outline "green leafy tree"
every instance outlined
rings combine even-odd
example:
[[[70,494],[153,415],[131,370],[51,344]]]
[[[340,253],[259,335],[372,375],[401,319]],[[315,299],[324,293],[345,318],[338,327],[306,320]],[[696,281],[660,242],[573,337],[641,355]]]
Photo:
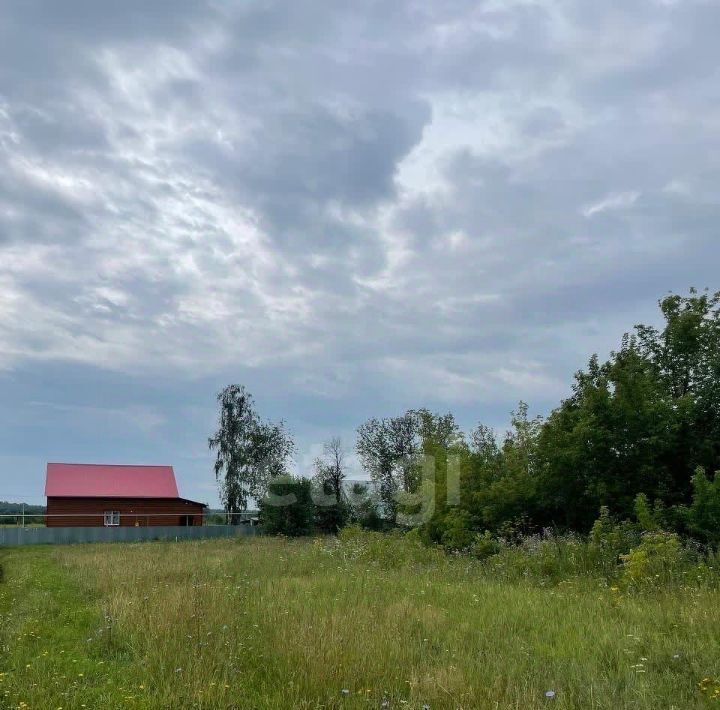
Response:
[[[449,412],[445,414],[434,413],[425,408],[411,410],[405,415],[414,421],[416,435],[419,439],[419,447],[425,454],[436,455],[445,455],[456,445],[462,442],[463,436],[453,414]]]
[[[507,432],[500,448],[485,435],[483,448],[475,453],[473,464],[484,484],[474,491],[468,503],[477,528],[497,530],[505,523],[521,521],[530,516],[537,506],[538,488],[538,439],[543,426],[541,417],[530,417],[527,403],[520,402],[516,411],[512,412],[512,428]]]
[[[350,487],[347,499],[349,511],[349,522],[370,530],[380,531],[386,527],[386,521],[380,516],[380,502],[379,497],[373,487],[370,483],[356,481]]]
[[[712,480],[708,478],[703,469],[699,467],[692,478],[692,501],[689,507],[683,507],[682,509],[688,530],[692,535],[707,543],[716,546],[720,543],[720,472],[716,472]]]
[[[218,394],[219,414],[218,429],[215,435],[208,440],[209,448],[216,452],[214,471],[219,486],[220,498],[231,523],[237,524],[240,518],[234,514],[246,510],[249,498],[258,499],[263,496],[271,479],[285,474],[287,461],[294,449],[293,441],[282,423],[274,424],[261,420],[255,409],[253,398],[242,385],[229,385]]]
[[[687,503],[691,493],[691,479],[696,465],[714,470],[720,466],[720,293],[712,296],[691,291],[688,296],[669,295],[659,303],[665,322],[663,329],[638,325],[633,335],[625,335],[620,348],[603,364],[594,355],[586,371],[577,373],[572,395],[551,414],[541,436],[539,455],[542,483],[539,489],[539,521],[584,530],[588,529],[599,506],[606,505],[620,516],[631,517],[638,492],[669,507]]]
[[[667,447],[668,428],[673,426],[671,405],[651,367],[632,339],[626,338],[620,351],[602,366],[594,356],[586,372],[578,372],[572,396],[551,414],[541,434],[538,455],[543,478],[538,501],[546,524],[551,522],[575,529],[589,529],[598,510],[603,504],[623,516],[632,516],[635,497],[639,491],[653,498],[662,497],[670,484],[669,472],[661,463],[663,450]]]
[[[658,500],[655,507],[651,507],[647,496],[643,493],[639,493],[636,497],[634,505],[635,515],[639,528],[644,532],[652,532],[662,529],[663,508]]]
[[[663,452],[663,463],[669,473],[669,500],[687,500],[691,491],[691,479],[697,466],[711,472],[720,468],[720,292],[712,294],[691,289],[688,297],[672,294],[659,301],[659,306],[665,321],[663,329],[640,325],[636,329],[639,348],[650,363],[672,404],[672,425],[667,432],[667,445]]]
[[[291,537],[296,537],[312,534],[314,526],[314,504],[312,498],[312,485],[309,479],[283,475],[274,478],[268,485],[268,490],[264,498],[260,501],[259,508],[260,523],[264,533],[276,535],[285,535]]]
[[[374,418],[367,421],[358,428],[356,450],[364,467],[369,474],[378,491],[384,516],[393,523],[397,520],[398,506],[397,495],[399,491],[407,493],[414,493],[419,482],[419,477],[416,460],[418,451],[417,418],[411,411],[399,417],[380,419]]]
[[[459,454],[466,446],[462,433],[452,413],[441,414],[434,413],[427,409],[419,409],[408,412],[415,418],[418,441],[416,445],[417,453],[415,469],[417,479],[413,481],[413,492],[417,495],[405,496],[410,501],[403,506],[404,518],[413,521],[422,520],[428,516],[441,516],[458,504],[459,484]]]
[[[357,452],[364,467],[368,472],[379,494],[382,510],[387,520],[393,524],[399,522],[404,525],[414,524],[444,505],[447,495],[448,454],[464,440],[452,413],[437,414],[423,408],[409,411],[399,417],[370,420],[358,428]]]

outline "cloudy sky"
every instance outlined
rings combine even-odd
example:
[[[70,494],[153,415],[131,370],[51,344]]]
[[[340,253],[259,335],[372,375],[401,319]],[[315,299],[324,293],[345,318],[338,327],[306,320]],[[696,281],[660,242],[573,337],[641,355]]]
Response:
[[[569,392],[572,375],[595,350],[605,355],[634,323],[655,321],[657,298],[692,286],[718,288],[720,195],[720,5],[714,0],[442,0],[189,1],[3,0],[0,14],[0,497],[41,503],[46,460],[175,464],[183,495],[216,502],[207,441],[215,419],[214,394],[231,381],[247,385],[265,416],[285,419],[299,443],[298,465],[302,470],[323,438],[341,433],[351,445],[353,431],[367,416],[396,414],[413,405],[453,410],[466,428],[480,420],[503,429],[518,398],[543,414]]]

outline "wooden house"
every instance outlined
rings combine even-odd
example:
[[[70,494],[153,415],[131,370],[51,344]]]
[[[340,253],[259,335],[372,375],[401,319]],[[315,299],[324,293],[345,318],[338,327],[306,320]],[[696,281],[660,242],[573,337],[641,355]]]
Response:
[[[120,465],[48,463],[47,468],[45,494],[47,498],[46,526],[53,527],[103,526],[107,527],[128,526],[177,526],[202,525],[205,504],[179,497],[173,468],[169,466]]]

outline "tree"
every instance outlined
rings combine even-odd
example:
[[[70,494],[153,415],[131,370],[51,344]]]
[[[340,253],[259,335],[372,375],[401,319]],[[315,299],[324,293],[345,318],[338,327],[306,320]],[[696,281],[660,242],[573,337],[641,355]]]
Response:
[[[672,397],[679,399],[690,393],[701,394],[716,383],[720,365],[720,292],[711,295],[706,292],[699,295],[696,289],[690,289],[690,295],[686,297],[671,293],[657,303],[665,319],[665,325],[662,332],[651,326],[641,325],[636,326],[637,339],[642,353],[653,365],[666,384]]]
[[[507,432],[499,452],[501,459],[501,475],[489,479],[485,488],[477,494],[474,501],[476,508],[473,512],[481,519],[483,528],[500,529],[504,524],[521,525],[530,520],[537,505],[539,492],[538,471],[538,442],[543,426],[542,417],[529,417],[527,404],[521,401],[511,417],[512,428]],[[493,455],[491,449],[484,454]]]
[[[681,506],[679,510],[690,533],[704,542],[716,546],[720,543],[720,472],[716,472],[711,480],[703,469],[698,467],[692,479],[692,502],[689,507]]]
[[[316,505],[316,526],[321,531],[331,533],[337,532],[347,522],[349,511],[343,484],[346,476],[345,469],[345,459],[346,453],[339,437],[334,437],[324,444],[323,456],[316,459],[314,463],[315,470],[314,481],[316,492],[314,498]]]
[[[292,537],[307,535],[313,533],[314,510],[310,480],[306,478],[294,477],[284,475],[276,477],[269,482],[267,495],[259,502],[260,522],[266,534],[284,535]]]
[[[381,530],[385,528],[385,523],[379,514],[379,501],[376,493],[367,482],[354,482],[350,488],[348,497],[349,519],[353,523],[358,524],[367,529],[374,530]]]
[[[343,482],[346,476],[345,471],[345,462],[346,452],[339,437],[334,437],[324,444],[323,457],[316,459],[314,463],[315,471],[315,479],[323,484],[323,489],[325,493],[334,497],[336,503],[340,504],[343,499]]]
[[[623,517],[632,517],[636,495],[643,492],[650,499],[666,499],[672,486],[670,473],[663,461],[673,438],[673,422],[672,405],[648,361],[639,350],[635,341],[626,337],[619,352],[613,353],[610,360],[602,364],[593,356],[586,372],[577,372],[573,395],[552,412],[541,433],[538,453],[541,481],[538,490],[538,523],[545,525],[555,524],[572,529],[589,530],[601,506],[608,506],[613,513]]]
[[[720,292],[712,294],[691,289],[688,296],[668,295],[658,303],[665,320],[663,330],[641,325],[636,327],[638,346],[644,357],[649,361],[671,404],[673,413],[672,441],[665,454],[663,464],[670,472],[672,496],[685,499],[691,495],[691,479],[697,466],[712,472],[720,467]]]
[[[411,494],[399,494],[401,516],[398,521],[405,525],[422,527],[424,538],[437,540],[441,534],[440,529],[449,525],[460,496],[461,480],[460,459],[468,447],[452,413],[441,414],[422,408],[408,412],[415,418],[418,439],[416,461],[413,471],[415,475]]]
[[[417,418],[412,411],[399,417],[379,419],[373,418],[358,427],[356,449],[364,468],[369,472],[371,479],[377,488],[385,517],[394,523],[397,517],[398,508],[397,495],[398,491],[413,493],[418,482],[418,476],[415,456],[418,452],[417,427]]]
[[[497,461],[500,452],[495,431],[491,428],[481,423],[470,433],[470,440],[472,452],[477,455],[482,462],[489,463]]]
[[[577,372],[573,392],[551,415],[542,431],[539,449],[540,475],[538,523],[557,523],[573,529],[588,529],[600,506],[606,505],[620,517],[631,517],[636,496],[640,493],[668,508],[689,503],[692,492],[691,478],[697,466],[710,470],[720,469],[720,293],[712,296],[691,290],[688,296],[670,295],[658,302],[665,321],[663,329],[640,325],[624,336],[620,348],[603,364],[594,355],[585,371]]]
[[[524,527],[529,523],[528,515],[534,508],[537,495],[537,443],[543,422],[539,417],[529,418],[527,404],[520,402],[516,411],[512,413],[512,427],[505,435],[503,443],[500,447],[493,430],[481,424],[471,433],[469,445],[460,438],[455,439],[448,450],[455,457],[460,487],[459,499],[447,505],[444,490],[446,475],[442,457],[436,455],[436,477],[437,503],[434,516],[421,532],[424,539],[442,544],[453,549],[465,546],[474,535],[489,529],[496,532],[508,527]]]
[[[220,498],[231,523],[235,524],[240,521],[234,513],[246,510],[249,498],[260,499],[266,490],[271,479],[285,473],[287,460],[294,450],[294,445],[282,422],[278,425],[262,421],[255,410],[253,398],[242,385],[229,385],[216,396],[220,408],[217,434],[208,439],[209,449],[216,451],[214,469],[220,492]]]
[[[455,491],[456,469],[452,468],[453,477],[452,486],[448,486],[449,457],[465,446],[463,436],[452,414],[438,414],[423,408],[408,411],[402,416],[384,419],[370,419],[358,429],[357,451],[379,494],[382,513],[391,524],[418,525],[434,515],[445,506],[449,490]]]

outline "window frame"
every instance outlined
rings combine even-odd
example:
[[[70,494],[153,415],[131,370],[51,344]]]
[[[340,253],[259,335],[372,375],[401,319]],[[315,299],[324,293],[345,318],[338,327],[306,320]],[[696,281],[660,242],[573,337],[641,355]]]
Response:
[[[108,510],[104,512],[104,527],[116,527],[120,526],[120,511],[114,510]]]

